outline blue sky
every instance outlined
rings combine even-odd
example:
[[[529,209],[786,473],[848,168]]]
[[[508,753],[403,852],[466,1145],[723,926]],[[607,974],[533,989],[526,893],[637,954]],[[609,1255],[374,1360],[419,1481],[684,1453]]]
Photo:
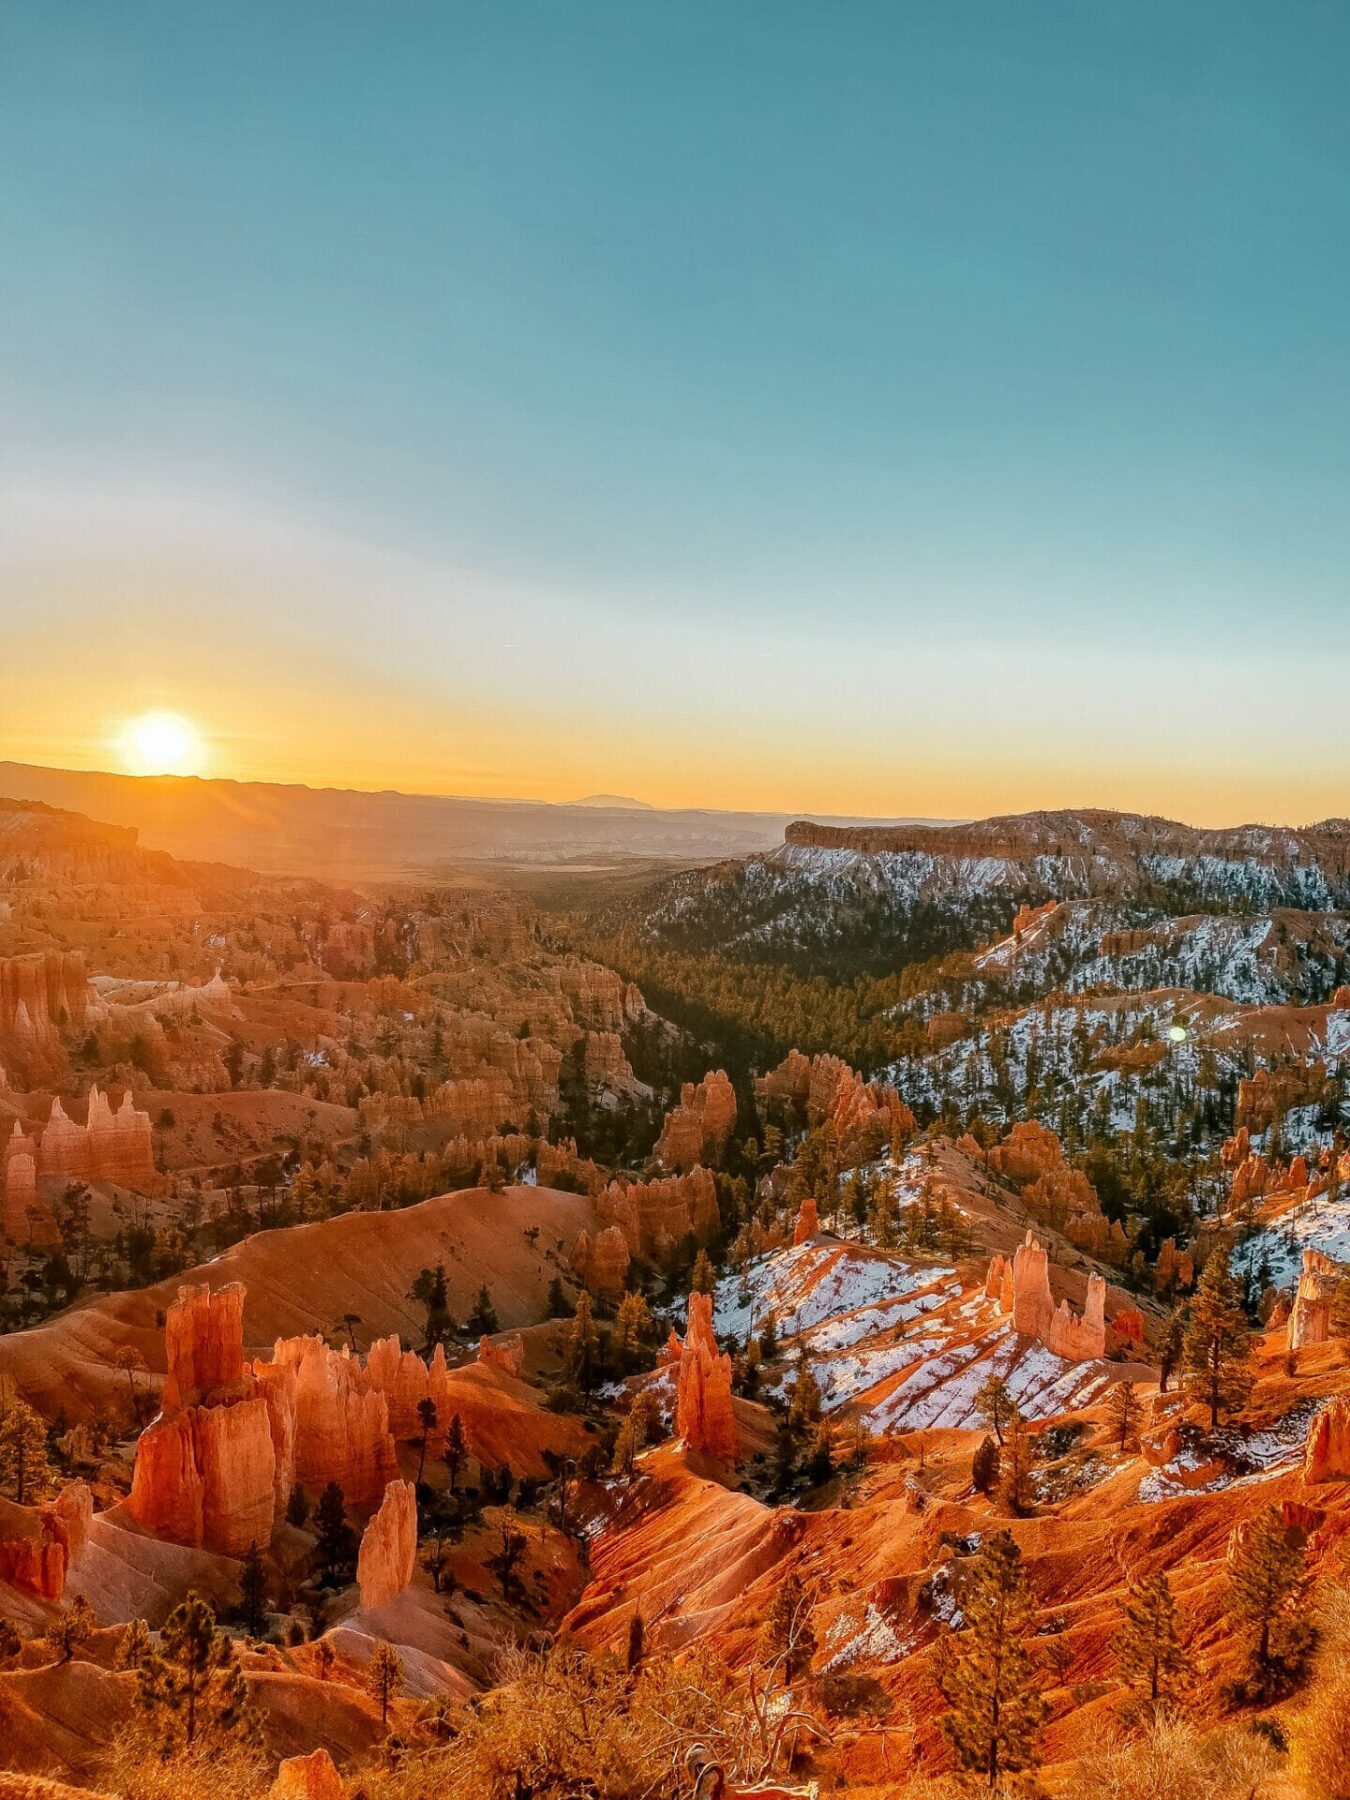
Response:
[[[221,744],[221,770],[483,791],[637,787],[652,799],[943,814],[1066,800],[1159,806],[1190,767],[1193,815],[1325,811],[1350,741],[1331,698],[1317,739],[1292,742],[1289,715],[1250,707],[1241,729],[1219,702],[1299,680],[1345,686],[1350,354],[1350,14],[1332,5],[384,5],[20,5],[0,3],[0,472],[12,497],[0,596],[38,659],[47,629],[81,636],[84,719],[22,727],[10,753],[94,762],[105,705],[87,697],[101,667],[146,704],[183,701]],[[371,716],[347,757],[253,719],[281,669],[300,722],[367,690]],[[269,673],[251,689],[231,631],[260,644]],[[541,718],[561,684],[578,705]]]

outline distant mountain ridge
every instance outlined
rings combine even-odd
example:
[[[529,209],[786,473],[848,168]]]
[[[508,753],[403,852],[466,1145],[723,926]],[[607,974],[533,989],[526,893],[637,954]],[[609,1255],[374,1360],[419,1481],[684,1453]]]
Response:
[[[1350,820],[1334,819],[1303,827],[1252,825],[1212,830],[1142,815],[1085,809],[1006,816],[951,826],[838,826],[805,820],[791,823],[779,848],[672,880],[649,915],[645,932],[655,941],[680,949],[705,949],[832,974],[883,973],[913,962],[994,941],[1008,931],[1016,911],[1053,901],[1103,899],[1134,912],[1140,920],[1195,913],[1244,913],[1282,908],[1317,912],[1350,908]]]
[[[173,776],[136,777],[107,772],[68,771],[0,760],[0,797],[40,802],[137,830],[142,845],[187,860],[224,862],[265,871],[344,878],[434,872],[438,863],[471,860],[509,860],[545,864],[628,858],[697,862],[750,854],[779,844],[792,815],[655,809],[607,795],[595,796],[592,803],[561,804],[365,791]],[[864,825],[859,819],[835,819],[834,824]]]

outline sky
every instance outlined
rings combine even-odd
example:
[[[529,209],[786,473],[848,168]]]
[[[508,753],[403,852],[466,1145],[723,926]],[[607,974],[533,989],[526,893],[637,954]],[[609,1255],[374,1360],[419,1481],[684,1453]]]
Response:
[[[1213,823],[1345,815],[1350,754],[1350,11],[1338,4],[949,0],[797,4],[795,0],[494,0],[494,4],[0,2],[0,756],[70,767],[124,767],[127,721],[168,709],[199,732],[203,773],[330,785],[563,799],[603,790],[662,804],[945,818],[1062,805],[1113,805]]]

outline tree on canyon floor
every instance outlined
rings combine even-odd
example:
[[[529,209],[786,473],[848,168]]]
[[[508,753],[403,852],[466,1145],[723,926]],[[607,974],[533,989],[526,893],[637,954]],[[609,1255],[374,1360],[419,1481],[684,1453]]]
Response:
[[[1170,1698],[1177,1683],[1191,1668],[1179,1635],[1175,1602],[1165,1572],[1159,1571],[1130,1584],[1124,1606],[1124,1622],[1116,1640],[1117,1663],[1125,1682],[1142,1690],[1151,1705]]]
[[[24,1401],[16,1397],[11,1400],[0,1419],[0,1494],[22,1505],[31,1505],[46,1497],[51,1481],[45,1425],[35,1410]]]
[[[1263,1704],[1287,1692],[1305,1673],[1316,1634],[1302,1610],[1308,1582],[1306,1533],[1285,1522],[1280,1506],[1272,1504],[1250,1521],[1236,1529],[1230,1542],[1228,1608],[1231,1617],[1251,1635],[1247,1674],[1234,1685],[1233,1698]]]
[[[155,1727],[165,1752],[182,1747],[191,1748],[201,1736],[256,1736],[259,1721],[251,1708],[233,1641],[217,1628],[214,1611],[195,1591],[172,1611],[160,1632],[159,1650],[142,1661],[139,1671],[139,1699],[142,1708]]]
[[[1047,1710],[1024,1642],[1034,1627],[1034,1610],[1021,1551],[1006,1530],[986,1540],[963,1572],[960,1603],[965,1627],[959,1631],[949,1628],[939,1644],[937,1672],[940,1689],[952,1708],[941,1725],[963,1768],[983,1774],[992,1793],[1006,1775],[1035,1766],[1037,1737]]]
[[[1247,1365],[1251,1354],[1251,1333],[1242,1304],[1242,1285],[1232,1273],[1227,1252],[1219,1249],[1209,1257],[1192,1301],[1182,1344],[1182,1360],[1190,1386],[1209,1408],[1211,1428],[1217,1427],[1221,1413],[1240,1409],[1251,1390],[1251,1376]]]

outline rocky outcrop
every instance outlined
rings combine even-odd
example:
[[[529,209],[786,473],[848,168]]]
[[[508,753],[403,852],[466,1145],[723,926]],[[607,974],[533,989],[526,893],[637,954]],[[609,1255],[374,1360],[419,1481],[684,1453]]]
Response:
[[[353,1511],[373,1511],[398,1473],[394,1431],[410,1439],[422,1433],[418,1404],[429,1398],[437,1408],[437,1435],[443,1435],[450,1416],[449,1373],[442,1348],[426,1363],[392,1337],[373,1344],[366,1364],[312,1336],[277,1341],[271,1359],[245,1364],[243,1357],[243,1289],[236,1283],[211,1293],[206,1287],[184,1287],[166,1319],[167,1376],[163,1411],[138,1439],[129,1511],[145,1529],[176,1542],[238,1555],[253,1541],[266,1545],[297,1481],[314,1492],[336,1481]]]
[[[618,1226],[631,1257],[658,1264],[687,1237],[702,1245],[713,1240],[721,1226],[713,1174],[700,1165],[684,1174],[638,1183],[610,1182],[596,1198],[596,1213],[600,1227]]]
[[[281,1760],[274,1783],[268,1792],[268,1800],[344,1800],[345,1790],[342,1780],[328,1750],[321,1747],[307,1754]]]
[[[1107,1283],[1095,1272],[1088,1276],[1084,1311],[1080,1317],[1064,1299],[1056,1308],[1050,1288],[1047,1251],[1029,1230],[1010,1262],[997,1254],[992,1258],[985,1279],[985,1294],[998,1299],[1001,1312],[1010,1314],[1017,1334],[1037,1339],[1066,1360],[1083,1361],[1104,1357],[1106,1347],[1105,1301]]]
[[[331,1349],[317,1336],[278,1340],[274,1349],[273,1364],[294,1371],[294,1480],[317,1493],[331,1480],[341,1486],[349,1506],[362,1511],[377,1507],[389,1482],[398,1476],[397,1461],[385,1394],[369,1384],[357,1359]]]
[[[1303,1478],[1306,1483],[1313,1484],[1334,1480],[1350,1481],[1350,1397],[1341,1396],[1329,1402],[1310,1422],[1306,1439]]]
[[[1034,906],[1024,903],[1019,906],[1012,923],[1011,936],[1019,939],[1039,922],[1048,918],[1055,913],[1059,904],[1057,900],[1052,899],[1039,906]]]
[[[795,1222],[793,1240],[794,1247],[809,1241],[817,1235],[820,1229],[817,1202],[813,1197],[808,1196],[803,1199]]]
[[[580,1280],[592,1292],[598,1295],[615,1296],[623,1292],[631,1259],[628,1243],[621,1227],[616,1224],[601,1229],[593,1239],[584,1231],[580,1233],[572,1251],[571,1265]]]
[[[676,1431],[690,1449],[702,1452],[731,1466],[740,1460],[741,1448],[732,1401],[732,1365],[730,1356],[718,1351],[712,1324],[712,1296],[697,1292],[690,1295],[688,1327],[681,1351],[677,1375]]]
[[[38,1200],[36,1180],[36,1141],[24,1132],[20,1121],[16,1120],[10,1137],[5,1147],[3,1165],[0,1169],[0,1236],[16,1243],[33,1242],[42,1245],[51,1245],[61,1241],[52,1213]]]
[[[243,1311],[246,1291],[241,1283],[233,1283],[212,1291],[207,1285],[183,1286],[165,1316],[165,1347],[167,1375],[161,1401],[165,1408],[176,1408],[201,1398],[210,1390],[239,1383],[244,1376]]]
[[[1034,1120],[1015,1124],[1003,1140],[988,1151],[988,1164],[1020,1190],[1024,1204],[1037,1219],[1064,1233],[1075,1246],[1107,1258],[1122,1259],[1128,1246],[1126,1236],[1119,1222],[1108,1221],[1100,1208],[1096,1191],[1084,1173],[1068,1163],[1056,1133]]]
[[[1302,1266],[1287,1326],[1287,1343],[1291,1350],[1327,1341],[1329,1336],[1332,1305],[1338,1283],[1344,1272],[1335,1260],[1312,1248],[1305,1248],[1302,1257]]]
[[[429,1399],[437,1411],[437,1426],[430,1439],[433,1443],[443,1436],[449,1416],[448,1393],[448,1369],[443,1346],[437,1345],[429,1363],[410,1350],[403,1349],[397,1334],[372,1342],[365,1361],[366,1383],[384,1395],[387,1407],[389,1429],[396,1441],[420,1438],[422,1428],[419,1406]]]
[[[831,1124],[845,1156],[870,1155],[890,1140],[909,1136],[917,1126],[913,1113],[890,1084],[866,1081],[839,1057],[824,1054],[810,1058],[793,1049],[779,1066],[755,1082],[757,1097],[771,1108],[776,1103],[789,1108],[809,1127]]]
[[[737,1118],[737,1104],[734,1089],[726,1073],[719,1070],[707,1074],[698,1084],[683,1083],[679,1105],[666,1114],[662,1133],[655,1147],[655,1154],[665,1167],[685,1173],[699,1164],[718,1164],[723,1160]]]
[[[129,1510],[143,1528],[171,1541],[230,1555],[240,1555],[254,1542],[266,1547],[272,1537],[277,1503],[276,1454],[266,1400],[261,1396],[228,1404],[188,1407],[155,1420],[139,1438]]]
[[[518,1333],[506,1333],[493,1337],[480,1337],[476,1359],[482,1366],[496,1369],[514,1379],[524,1379],[526,1359],[524,1338]]]
[[[51,1502],[33,1509],[0,1502],[0,1581],[50,1602],[61,1598],[71,1567],[76,1563],[88,1539],[93,1513],[93,1496],[84,1481],[74,1481]]]
[[[1239,1080],[1234,1119],[1237,1129],[1260,1133],[1268,1130],[1276,1118],[1296,1107],[1317,1102],[1323,1097],[1327,1082],[1326,1064],[1316,1063],[1272,1070],[1258,1069],[1252,1077]]]
[[[11,1038],[23,1046],[44,1043],[82,1028],[89,1006],[90,989],[82,955],[77,952],[51,952],[38,955],[0,958],[0,1037]]]
[[[411,1582],[416,1562],[417,1542],[417,1508],[413,1483],[396,1479],[388,1485],[379,1507],[366,1525],[361,1538],[358,1556],[357,1577],[362,1607],[368,1609],[383,1606],[403,1592]]]
[[[40,1177],[54,1176],[72,1180],[105,1180],[145,1192],[155,1185],[152,1124],[149,1115],[136,1108],[129,1088],[116,1111],[95,1085],[88,1096],[86,1124],[81,1125],[68,1116],[59,1097],[53,1100],[50,1117],[37,1144],[37,1172]]]

